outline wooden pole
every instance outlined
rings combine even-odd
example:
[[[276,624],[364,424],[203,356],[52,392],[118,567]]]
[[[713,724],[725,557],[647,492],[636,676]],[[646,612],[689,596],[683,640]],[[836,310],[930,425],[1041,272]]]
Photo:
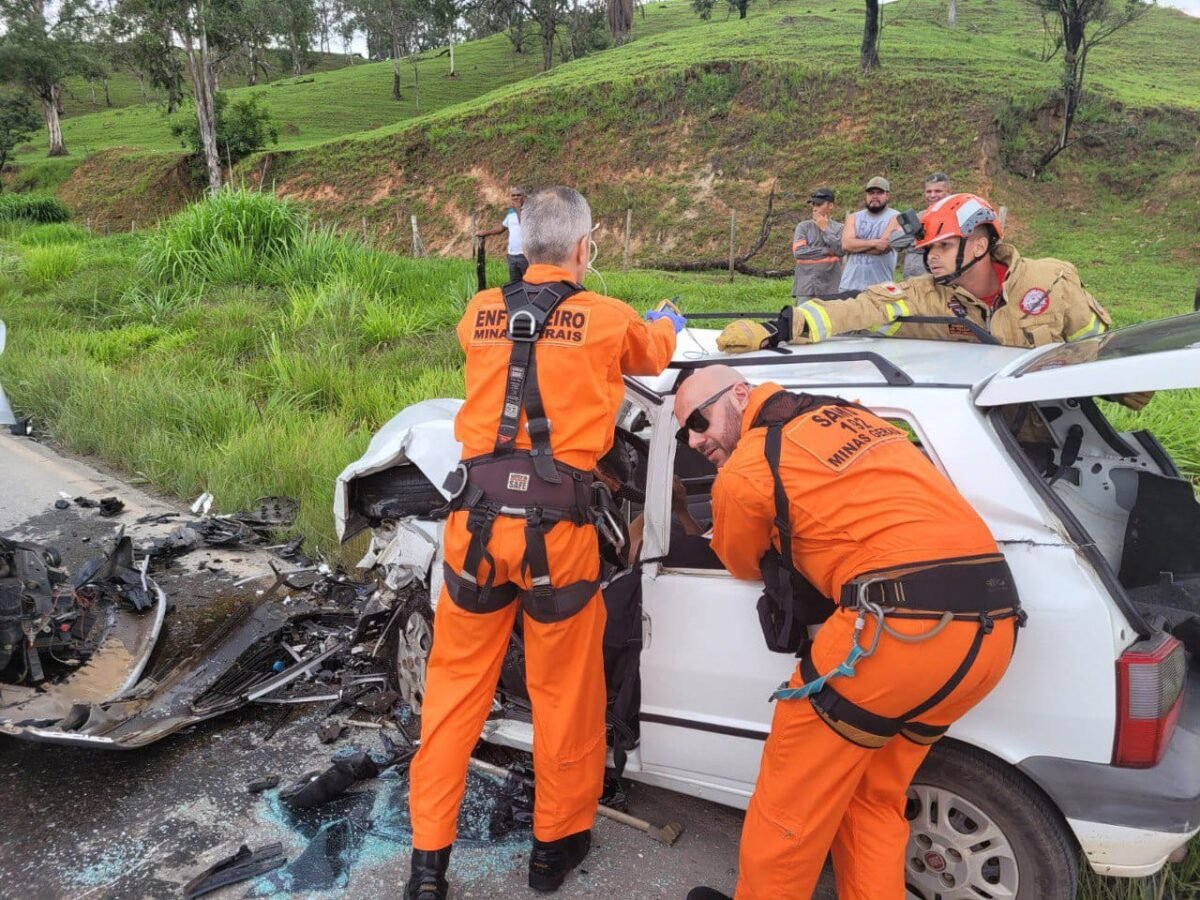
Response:
[[[131,220],[131,233],[137,232],[136,231],[136,220]]]
[[[361,218],[362,238],[365,245],[369,245],[368,229],[366,216],[364,214]]]
[[[632,212],[632,208],[627,208],[624,237],[623,254],[623,270],[627,271],[630,267],[631,247],[631,232]]]
[[[417,218],[413,213],[410,217],[412,232],[412,253],[415,258],[423,258],[426,254],[419,233]]]
[[[1004,230],[1008,210],[1006,206],[1001,206],[998,210],[998,219],[1001,230]]]
[[[1196,290],[1194,300],[1194,311],[1200,311],[1200,276],[1198,276]]]
[[[729,282],[734,281],[736,226],[736,212],[732,210],[731,211],[729,251],[728,262]]]

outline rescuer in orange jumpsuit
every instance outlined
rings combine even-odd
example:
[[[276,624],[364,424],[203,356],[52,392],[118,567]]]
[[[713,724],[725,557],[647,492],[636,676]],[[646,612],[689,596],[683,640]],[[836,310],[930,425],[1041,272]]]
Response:
[[[470,756],[488,715],[518,608],[523,609],[527,685],[533,708],[536,796],[529,884],[536,889],[552,892],[589,851],[591,826],[602,789],[605,754],[605,689],[601,642],[607,615],[598,588],[599,560],[591,469],[611,445],[625,374],[658,374],[669,364],[683,320],[673,309],[648,313],[646,323],[627,304],[580,288],[589,260],[591,212],[582,195],[562,187],[539,191],[527,201],[523,211],[524,250],[531,262],[523,280],[475,295],[456,330],[466,356],[466,400],[455,420],[455,435],[463,446],[463,462],[446,484],[454,495],[444,533],[444,586],[437,606],[422,714],[421,747],[411,766],[412,870],[406,892],[407,900],[443,900],[447,891],[446,872]]]
[[[776,709],[740,843],[738,900],[790,900],[810,897],[831,847],[840,900],[903,900],[906,790],[933,742],[995,686],[1008,666],[1022,614],[1010,574],[984,522],[901,430],[859,406],[837,398],[788,393],[770,382],[752,389],[736,370],[723,365],[697,369],[676,393],[675,412],[690,445],[720,468],[713,489],[713,548],[734,577],[765,580],[767,591],[758,608],[771,649],[806,651],[807,626],[828,616],[790,680],[775,693]],[[726,896],[710,888],[695,888],[688,900],[715,900]]]

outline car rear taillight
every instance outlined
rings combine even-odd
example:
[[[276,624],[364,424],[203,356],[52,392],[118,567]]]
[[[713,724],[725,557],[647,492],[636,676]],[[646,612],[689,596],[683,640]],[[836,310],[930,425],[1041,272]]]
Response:
[[[1139,768],[1153,767],[1162,759],[1174,730],[1183,698],[1187,672],[1187,662],[1183,644],[1163,631],[1131,646],[1117,659],[1117,725],[1113,761],[1116,766]]]

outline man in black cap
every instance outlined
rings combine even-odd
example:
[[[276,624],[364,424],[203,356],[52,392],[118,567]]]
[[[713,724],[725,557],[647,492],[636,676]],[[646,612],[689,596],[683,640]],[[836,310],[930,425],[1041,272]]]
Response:
[[[792,248],[795,261],[795,270],[792,295],[799,300],[831,297],[838,292],[842,269],[841,258],[844,254],[841,243],[843,224],[831,219],[835,198],[834,192],[827,187],[815,189],[807,202],[812,209],[812,218],[799,223],[795,230]]]

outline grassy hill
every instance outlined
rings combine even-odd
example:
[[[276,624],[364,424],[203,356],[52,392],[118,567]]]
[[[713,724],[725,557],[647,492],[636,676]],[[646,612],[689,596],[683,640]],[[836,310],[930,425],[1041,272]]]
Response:
[[[78,78],[70,78],[65,81],[63,103],[64,119],[128,107],[151,105],[165,101],[165,94],[146,84],[144,96],[135,73],[119,70],[111,73],[109,80],[109,105],[105,102],[103,85]],[[351,57],[345,54],[327,53],[314,53],[315,63],[303,77],[308,77],[315,73],[339,69],[351,64]],[[281,68],[277,60],[272,59],[270,73],[264,76],[260,73],[259,83],[263,84],[292,78],[291,73]],[[244,73],[228,72],[222,78],[223,84],[228,87],[243,84],[245,79]]]

